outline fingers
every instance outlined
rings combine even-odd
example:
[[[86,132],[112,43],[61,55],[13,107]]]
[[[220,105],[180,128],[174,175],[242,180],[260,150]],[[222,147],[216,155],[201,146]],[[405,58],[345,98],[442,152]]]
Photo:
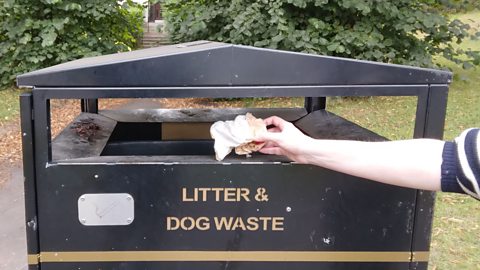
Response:
[[[268,132],[263,132],[255,136],[254,141],[266,142],[271,141],[276,142],[280,140],[281,138],[281,133],[277,132],[272,132],[266,131]]]
[[[275,127],[273,128],[268,129],[268,132],[280,132],[283,131],[279,129],[281,128]]]
[[[277,147],[279,146],[275,143],[271,141],[267,141],[266,143],[265,141],[265,145],[261,148],[266,148]]]
[[[264,122],[267,126],[272,125],[279,128],[281,130],[283,130],[284,127],[288,122],[281,118],[277,116],[271,116],[271,117],[264,119]]]
[[[266,131],[268,132],[263,132],[260,134],[256,134],[254,140],[257,141],[267,142],[270,141],[277,143],[278,143],[286,136],[282,134],[282,133],[286,127],[286,126],[290,124],[290,123],[277,116],[271,116],[271,117],[264,119],[264,123],[268,126],[273,126]]]

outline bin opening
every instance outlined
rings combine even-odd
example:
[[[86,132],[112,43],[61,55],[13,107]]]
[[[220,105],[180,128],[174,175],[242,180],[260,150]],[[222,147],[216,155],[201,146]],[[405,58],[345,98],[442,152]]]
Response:
[[[146,156],[161,155],[213,155],[213,140],[210,139],[209,130],[211,123],[166,123],[138,122],[118,122],[115,127],[100,156],[121,156],[142,155]]]
[[[196,156],[195,160],[199,162],[215,161],[214,142],[211,138],[209,130],[212,123],[218,120],[222,120],[227,116],[230,120],[237,113],[244,113],[244,111],[219,110],[214,112],[214,117],[209,114],[197,119],[204,122],[194,122],[190,119],[171,117],[172,111],[169,111],[170,115],[156,118],[149,117],[145,118],[145,112],[138,113],[106,112],[100,114],[82,113],[52,141],[52,160],[70,160],[87,159],[92,162],[100,162],[107,160],[114,162],[125,158],[152,158],[156,160],[167,158],[173,162],[186,162],[186,156]],[[278,115],[283,116],[308,135],[315,138],[332,139],[343,139],[369,141],[383,141],[385,138],[349,121],[324,110],[317,111],[298,117],[299,112],[294,114],[290,111],[281,110]],[[276,161],[277,157],[255,154],[253,158],[264,161]],[[262,117],[278,113],[277,111],[262,110],[256,113]],[[229,157],[241,162],[245,159],[232,155]],[[88,132],[84,132],[83,128],[89,128]],[[154,115],[160,115],[157,110]],[[127,114],[130,118],[123,117]],[[174,116],[179,112],[173,112]],[[219,114],[223,117],[215,117]],[[147,116],[152,116],[151,112]]]
[[[213,144],[213,140],[200,140],[198,141],[120,141],[108,143],[107,144],[101,154],[101,156],[130,156],[137,155],[144,156],[167,155],[214,155]]]
[[[152,141],[161,140],[161,131],[162,127],[161,123],[143,122],[118,122],[115,127],[107,143],[115,142],[128,141]]]
[[[251,112],[258,117],[265,118],[272,115],[278,115],[287,120],[294,122],[303,117],[307,114],[304,108],[254,108],[250,109],[183,109],[179,110],[163,109],[107,110],[99,111],[99,113],[81,113],[51,141],[52,161],[87,162],[116,162],[120,160],[136,158],[158,160],[167,159],[172,162],[187,162],[187,156],[195,157],[195,161],[202,162],[215,162],[214,143],[210,135],[210,127],[215,121],[232,119],[236,116],[247,112]],[[273,157],[264,157],[269,161],[278,159]],[[242,156],[238,160],[244,160]],[[232,158],[237,158],[233,154]],[[258,157],[264,155],[254,155]]]

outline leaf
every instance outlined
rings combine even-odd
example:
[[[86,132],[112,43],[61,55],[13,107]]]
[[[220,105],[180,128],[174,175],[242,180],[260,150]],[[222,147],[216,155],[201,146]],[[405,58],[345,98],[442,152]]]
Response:
[[[328,44],[328,40],[324,38],[319,38],[319,43],[320,45],[324,45]]]
[[[53,5],[59,3],[63,2],[61,1],[63,0],[43,0],[45,3]]]
[[[332,52],[337,50],[337,49],[339,45],[338,43],[333,43],[329,45],[328,44],[327,49],[328,51],[332,51]]]
[[[39,61],[39,60],[36,56],[32,56],[30,57],[29,58],[28,56],[27,61],[35,63],[38,63]]]
[[[435,21],[430,17],[426,17],[424,21],[423,20],[423,25],[424,23],[425,27],[430,28],[434,26],[435,25]]]
[[[254,46],[259,47],[264,47],[269,44],[269,41],[268,40],[264,40],[262,41],[256,41],[254,44]]]
[[[21,38],[19,39],[19,43],[22,44],[27,44],[30,40],[31,42],[32,37],[31,34],[28,33],[26,34]]]
[[[45,32],[41,34],[40,35],[41,39],[42,37],[42,41],[41,46],[43,47],[52,46],[54,43],[57,37],[57,33],[54,31],[53,30]]]
[[[322,21],[315,18],[311,18],[307,21],[312,25],[313,25],[315,29],[320,30],[324,29],[326,26],[326,24]]]
[[[52,26],[58,30],[62,30],[64,28],[64,24],[68,22],[68,19],[66,22],[65,19],[61,18],[56,18],[52,20]]]
[[[317,7],[322,6],[328,3],[328,0],[315,0],[314,6],[315,5]]]
[[[64,5],[63,9],[67,11],[80,11],[82,10],[82,6],[80,4],[76,3],[69,3],[65,5]],[[99,15],[97,14],[93,14],[97,16]]]
[[[273,37],[272,40],[273,42],[277,43],[281,41],[285,38],[282,34],[278,34],[278,35]]]

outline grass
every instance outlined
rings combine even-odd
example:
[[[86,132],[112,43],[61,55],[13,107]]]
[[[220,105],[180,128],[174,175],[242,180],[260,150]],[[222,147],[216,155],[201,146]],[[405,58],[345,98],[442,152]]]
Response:
[[[8,122],[9,121],[13,119],[15,119],[19,112],[19,94],[23,91],[13,88],[6,88],[8,89],[0,90],[0,123]]]

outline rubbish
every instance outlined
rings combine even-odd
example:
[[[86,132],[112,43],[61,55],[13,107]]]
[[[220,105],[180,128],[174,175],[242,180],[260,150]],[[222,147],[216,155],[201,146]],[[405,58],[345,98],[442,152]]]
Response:
[[[218,121],[213,124],[210,129],[211,137],[215,140],[214,147],[216,158],[219,161],[223,160],[235,147],[235,153],[239,155],[246,155],[248,156],[253,152],[257,151],[263,147],[264,143],[259,143],[253,141],[257,134],[267,131],[263,120],[255,117],[250,112],[245,115],[238,115],[234,120],[226,121]]]

